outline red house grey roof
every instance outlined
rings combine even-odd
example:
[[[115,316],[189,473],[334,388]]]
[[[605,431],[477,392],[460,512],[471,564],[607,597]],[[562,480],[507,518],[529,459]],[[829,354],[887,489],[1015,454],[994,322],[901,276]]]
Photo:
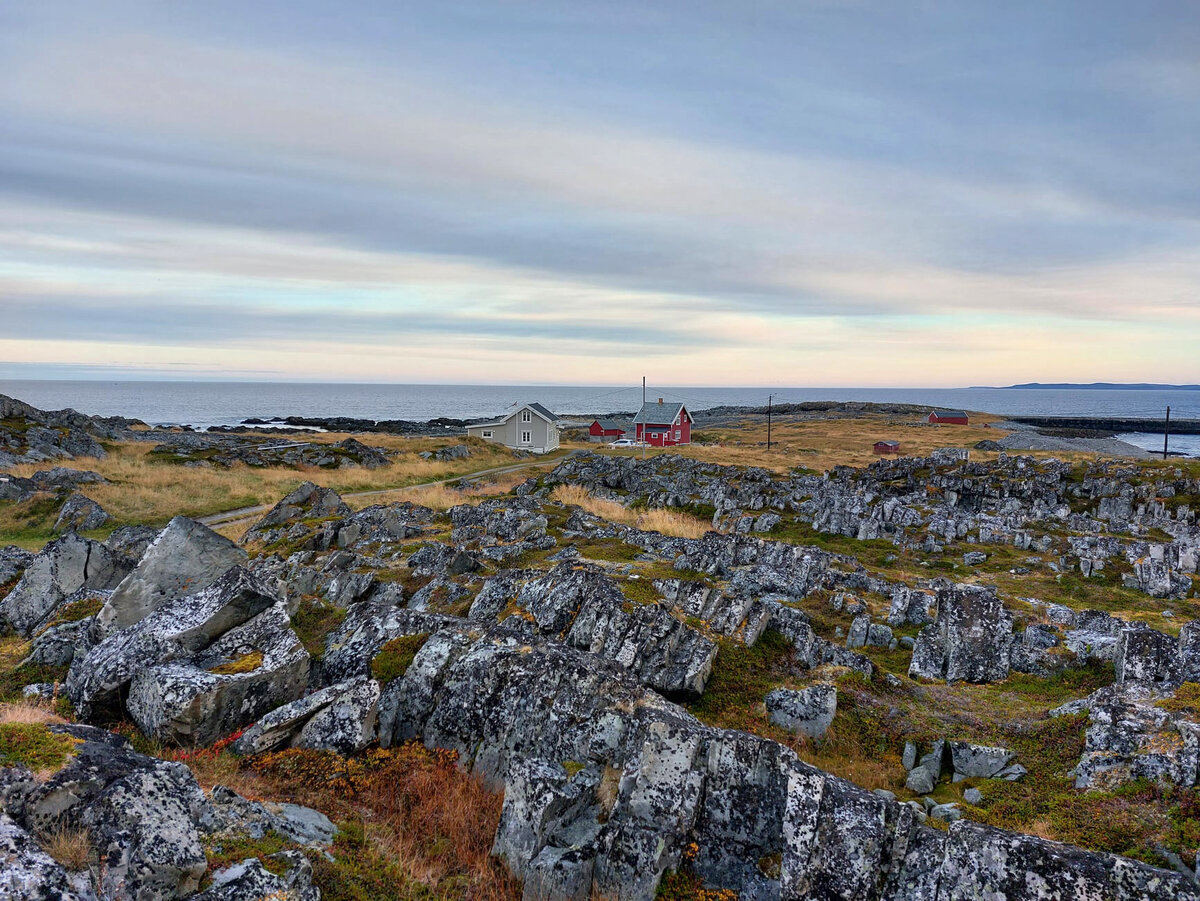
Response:
[[[643,404],[634,420],[634,424],[661,425],[672,425],[682,413],[687,413],[683,403],[648,403]]]
[[[627,427],[628,423],[607,419],[598,419],[594,421],[605,431],[625,431]]]

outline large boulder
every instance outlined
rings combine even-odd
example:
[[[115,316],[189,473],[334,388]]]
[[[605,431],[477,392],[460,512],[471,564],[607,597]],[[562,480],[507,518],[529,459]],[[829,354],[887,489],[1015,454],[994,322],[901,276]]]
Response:
[[[97,616],[94,632],[96,638],[100,639],[136,623],[171,600],[206,587],[233,567],[245,565],[248,559],[247,553],[229,540],[187,517],[176,516],[147,549],[135,568],[120,584]]]
[[[1004,680],[1010,673],[1013,639],[1013,618],[994,591],[968,585],[956,585],[938,591],[938,610],[935,622],[923,628],[918,635],[909,671],[909,676],[978,683]]]
[[[82,657],[75,657],[67,677],[66,690],[81,718],[88,718],[95,706],[116,699],[121,689],[147,667],[195,657],[231,630],[253,619],[276,603],[276,599],[268,587],[244,569],[234,568],[207,587],[172,601],[133,625],[106,638]]]
[[[352,512],[335,490],[319,486],[311,482],[305,482],[281,500],[252,527],[243,538],[243,542],[273,540],[279,527],[304,520],[316,520],[331,517],[348,517]]]
[[[53,529],[55,533],[70,531],[87,531],[102,528],[110,519],[108,513],[94,500],[76,492],[70,495],[64,503],[54,524]]]
[[[766,696],[765,704],[770,720],[777,725],[794,732],[814,738],[822,737],[833,722],[837,707],[837,694],[836,685],[828,683],[818,683],[798,691],[786,689],[775,689]]]
[[[238,754],[255,754],[287,747],[327,750],[348,754],[360,751],[375,739],[377,706],[380,694],[379,682],[368,679],[358,679],[327,687],[272,711],[244,732],[231,748]]]
[[[127,563],[100,543],[69,533],[49,544],[28,563],[20,580],[0,603],[0,616],[23,636],[29,636],[52,617],[55,611],[66,601],[84,589],[111,589],[119,583],[128,571]]]
[[[126,710],[145,735],[188,747],[205,747],[253,722],[265,713],[302,695],[308,682],[310,657],[293,631],[282,601],[246,622],[227,631],[190,659],[149,666],[138,671],[130,682]]]
[[[208,802],[188,768],[183,764],[159,760],[135,752],[123,737],[86,726],[51,726],[52,731],[66,734],[77,740],[72,758],[58,771],[43,781],[30,779],[23,785],[19,798],[8,797],[8,806],[27,830],[44,837],[61,830],[86,830],[94,858],[100,862],[100,896],[145,899],[149,901],[182,897],[196,890],[208,866],[196,823],[205,817]]]

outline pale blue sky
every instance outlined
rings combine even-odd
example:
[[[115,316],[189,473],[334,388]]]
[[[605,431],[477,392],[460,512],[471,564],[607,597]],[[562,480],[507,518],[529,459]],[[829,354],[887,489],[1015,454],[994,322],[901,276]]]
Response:
[[[362,381],[632,383],[642,376],[678,384],[946,385],[1066,380],[1196,381],[1195,350],[1200,311],[1200,8],[1192,3],[1031,2],[521,3],[207,2],[203,3],[18,1],[0,6],[0,361],[6,374],[48,378],[77,372]]]

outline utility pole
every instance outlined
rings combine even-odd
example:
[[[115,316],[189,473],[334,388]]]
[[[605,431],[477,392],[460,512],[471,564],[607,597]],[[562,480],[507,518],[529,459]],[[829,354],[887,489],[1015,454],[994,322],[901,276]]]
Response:
[[[768,423],[767,446],[767,450],[770,450],[772,441],[772,405],[773,395],[768,395]]]
[[[646,458],[646,446],[647,440],[645,430],[645,424],[643,421],[642,426],[642,433],[641,440],[643,456],[644,461]],[[646,402],[646,376],[643,376],[642,383],[642,406],[644,410]]]
[[[1168,454],[1169,426],[1170,422],[1170,406],[1168,405],[1166,409],[1166,416],[1164,428],[1164,435],[1163,458],[1166,461]]]

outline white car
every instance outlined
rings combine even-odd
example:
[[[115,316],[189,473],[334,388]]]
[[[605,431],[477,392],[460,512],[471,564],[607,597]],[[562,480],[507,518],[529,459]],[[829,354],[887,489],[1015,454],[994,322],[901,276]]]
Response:
[[[609,448],[626,448],[637,447],[638,443],[632,439],[620,438],[608,444]]]

